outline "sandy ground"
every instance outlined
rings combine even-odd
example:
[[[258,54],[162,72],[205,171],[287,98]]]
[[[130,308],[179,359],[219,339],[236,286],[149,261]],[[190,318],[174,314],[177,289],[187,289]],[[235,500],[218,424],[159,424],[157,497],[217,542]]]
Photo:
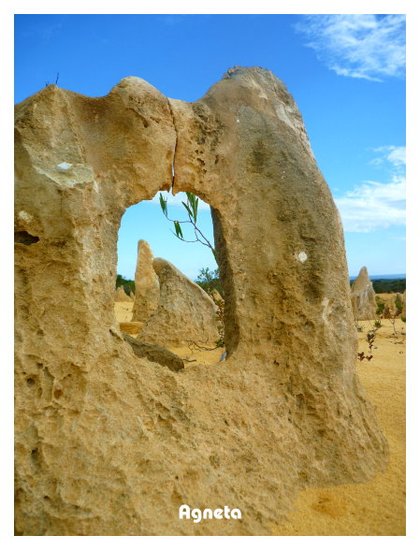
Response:
[[[405,343],[405,325],[398,319],[395,326],[397,335],[393,335],[393,328],[390,320],[382,320],[383,326],[377,331],[371,361],[358,362],[358,373],[369,398],[376,408],[377,416],[390,446],[390,461],[387,470],[367,483],[323,488],[313,488],[303,491],[296,500],[294,510],[288,517],[288,522],[273,527],[273,535],[405,535]],[[373,323],[369,321],[361,321],[364,331],[359,334],[359,350],[368,354],[366,334]]]
[[[360,321],[363,331],[358,333],[359,341],[359,352],[364,351],[366,355],[374,355],[370,361],[358,361],[357,367],[359,376],[369,398],[376,408],[378,418],[389,444],[390,450],[390,461],[386,471],[378,475],[368,483],[306,489],[300,493],[286,522],[272,526],[272,535],[405,535],[405,361],[406,357],[405,344],[405,324],[398,319],[395,324],[395,332],[390,320],[382,320],[382,326],[377,330],[373,350],[369,352],[366,337],[367,332],[374,324],[370,321]],[[186,369],[189,361],[196,361],[201,364],[209,365],[219,361],[222,350],[218,349],[210,352],[194,351],[187,348],[173,348],[172,350],[186,360]],[[114,304],[117,320],[126,323],[130,321],[132,304],[126,302]]]
[[[124,322],[131,322],[132,312],[134,302],[115,302],[114,305],[114,310],[116,318],[119,323]]]

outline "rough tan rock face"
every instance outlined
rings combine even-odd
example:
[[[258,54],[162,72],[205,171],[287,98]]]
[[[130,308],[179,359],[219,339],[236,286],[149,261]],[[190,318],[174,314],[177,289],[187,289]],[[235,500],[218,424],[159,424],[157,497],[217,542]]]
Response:
[[[271,526],[285,517],[298,490],[306,486],[359,482],[367,479],[386,464],[387,446],[355,373],[356,342],[341,224],[329,190],[315,162],[298,109],[283,84],[266,70],[234,69],[195,104],[168,99],[140,78],[126,78],[104,98],[90,98],[50,86],[16,106],[16,415],[16,533],[27,535],[90,535],[271,534]],[[191,363],[179,373],[136,357],[116,326],[113,308],[118,227],[125,208],[170,187],[173,182],[175,191],[190,190],[212,205],[217,249],[225,297],[227,360],[210,368]],[[184,503],[202,508],[223,505],[241,508],[243,521],[179,521],[177,508]]]
[[[131,296],[127,295],[123,287],[118,287],[115,292],[115,298],[114,298],[116,302],[132,302],[133,300]]]
[[[219,337],[217,326],[217,309],[212,299],[196,284],[189,279],[173,265],[169,262],[160,258],[154,258],[153,267],[159,279],[160,289],[159,305],[155,312],[148,320],[137,337],[141,341],[163,345],[180,345],[192,342],[204,345],[213,346]]]
[[[136,290],[133,308],[133,312],[132,321],[137,321],[144,322],[151,316],[158,307],[160,291],[159,286],[159,279],[153,267],[153,255],[149,244],[144,240],[139,240],[138,245],[138,251],[135,278],[135,284]]]
[[[215,303],[216,304],[220,302],[224,303],[224,301],[222,297],[219,292],[215,289],[213,290],[212,290],[210,294],[212,298]]]
[[[377,304],[376,306],[375,293],[372,283],[369,278],[368,272],[366,267],[362,267],[359,272],[358,276],[353,283],[351,287],[351,301],[355,320],[370,320],[376,318],[376,312]]]

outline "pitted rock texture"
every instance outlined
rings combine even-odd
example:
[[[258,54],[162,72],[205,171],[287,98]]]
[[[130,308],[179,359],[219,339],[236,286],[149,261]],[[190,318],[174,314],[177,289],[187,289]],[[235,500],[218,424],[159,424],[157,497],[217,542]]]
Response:
[[[351,301],[355,320],[372,320],[376,318],[376,312],[377,306],[375,298],[375,292],[372,283],[369,278],[367,269],[364,265],[360,270],[358,276],[353,283],[351,287]]]
[[[153,267],[153,255],[149,244],[144,240],[139,240],[138,245],[138,251],[135,278],[135,286],[136,290],[133,308],[132,321],[144,322],[155,312],[158,306],[160,293],[159,279]]]
[[[123,287],[122,288],[121,286],[116,289],[114,298],[115,302],[132,302],[133,298],[126,293]]]
[[[160,291],[159,304],[155,312],[147,321],[138,336],[141,341],[163,345],[179,345],[193,343],[212,347],[219,338],[217,327],[217,308],[213,301],[203,289],[189,279],[171,263],[161,258],[154,258],[153,263],[153,268],[159,279]]]
[[[132,77],[123,80],[104,98],[91,98],[50,86],[16,106],[16,245],[15,249],[16,361],[15,389],[16,534],[27,535],[266,535],[288,513],[297,491],[306,486],[362,482],[386,465],[387,445],[355,373],[356,341],[342,229],[332,196],[314,160],[299,111],[284,85],[269,70],[234,68],[197,103],[169,100],[145,81]],[[173,191],[192,191],[211,205],[225,302],[227,360],[210,367],[192,363],[177,373],[136,356],[116,325],[113,308],[118,228],[125,209],[173,185]],[[241,508],[243,521],[179,522],[178,507],[184,503],[200,508],[224,505]]]

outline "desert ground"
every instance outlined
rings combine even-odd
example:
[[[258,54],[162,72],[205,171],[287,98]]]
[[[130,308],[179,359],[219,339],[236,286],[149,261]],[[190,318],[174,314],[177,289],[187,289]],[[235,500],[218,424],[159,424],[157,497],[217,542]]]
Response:
[[[365,360],[357,362],[357,368],[360,379],[371,402],[374,406],[381,426],[389,443],[390,453],[389,465],[386,470],[367,483],[343,485],[332,487],[312,487],[301,492],[295,502],[294,509],[289,515],[287,521],[272,526],[272,535],[365,535],[376,536],[405,534],[405,365],[406,358],[405,341],[405,324],[398,318],[395,323],[395,332],[391,321],[383,319],[381,327],[377,330],[372,349],[369,353],[366,337],[369,330],[373,328],[373,321],[359,321],[363,331],[358,332],[359,350],[373,356],[370,361]],[[223,350],[201,351],[185,348],[170,348],[185,360],[185,369],[189,363],[210,365],[219,361]],[[116,320],[120,323],[121,329],[135,336],[140,324],[130,323],[133,302],[116,302],[115,307]],[[392,300],[391,295],[384,295],[387,299]]]

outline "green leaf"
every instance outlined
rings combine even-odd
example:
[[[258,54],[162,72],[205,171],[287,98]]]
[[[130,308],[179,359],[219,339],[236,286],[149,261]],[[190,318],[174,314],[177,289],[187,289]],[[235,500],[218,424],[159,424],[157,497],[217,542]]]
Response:
[[[198,208],[198,197],[195,197],[194,204],[194,221],[197,222]]]
[[[191,217],[191,218],[195,218],[194,217],[193,213],[189,205],[183,201],[182,202],[183,206],[184,206],[188,213]]]
[[[159,197],[160,205],[162,210],[166,217],[167,213],[167,201],[163,196],[161,192],[159,195]]]
[[[192,193],[188,192],[186,193],[188,201],[192,212],[192,217],[195,223],[197,222],[198,201],[198,197],[197,197]]]
[[[178,221],[174,221],[174,226],[176,234],[177,237],[183,239],[183,235],[180,223]]]

